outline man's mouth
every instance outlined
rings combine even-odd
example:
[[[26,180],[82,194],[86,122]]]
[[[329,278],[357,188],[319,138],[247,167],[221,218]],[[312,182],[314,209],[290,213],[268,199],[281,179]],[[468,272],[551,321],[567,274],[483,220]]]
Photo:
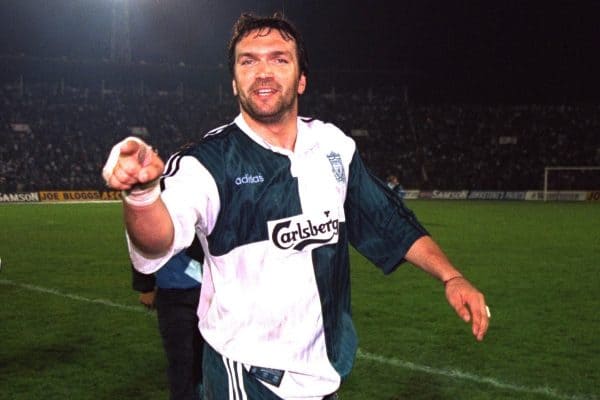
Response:
[[[272,88],[260,88],[253,91],[259,96],[262,97],[271,95],[275,93],[276,93],[277,90]]]

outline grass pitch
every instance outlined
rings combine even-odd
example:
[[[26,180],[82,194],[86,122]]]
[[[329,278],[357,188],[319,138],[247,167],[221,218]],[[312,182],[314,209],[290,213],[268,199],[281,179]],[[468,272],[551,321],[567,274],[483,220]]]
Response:
[[[592,400],[600,397],[600,316],[600,205],[587,203],[416,201],[408,203],[454,262],[485,294],[492,313],[491,327],[483,343],[475,342],[468,328],[447,305],[441,284],[407,263],[388,276],[384,276],[357,253],[352,255],[354,316],[361,343],[354,369],[341,391],[342,400],[459,399],[527,399]],[[0,205],[0,399],[167,399],[165,364],[155,316],[137,304],[137,294],[131,290],[120,204],[100,204]]]

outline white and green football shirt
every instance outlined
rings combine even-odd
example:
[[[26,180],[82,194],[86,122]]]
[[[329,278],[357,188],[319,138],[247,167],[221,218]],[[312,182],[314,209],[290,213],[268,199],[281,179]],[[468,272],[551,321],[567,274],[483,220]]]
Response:
[[[357,339],[351,317],[350,300],[349,245],[352,245],[385,273],[391,273],[404,259],[405,253],[416,240],[427,233],[414,216],[385,184],[370,174],[361,161],[354,141],[333,125],[312,119],[298,118],[298,134],[294,152],[272,146],[251,130],[240,115],[232,123],[208,133],[199,144],[170,158],[164,172],[162,198],[170,213],[175,227],[175,239],[170,252],[158,259],[147,258],[130,244],[130,252],[136,268],[143,272],[152,272],[174,254],[188,246],[197,233],[201,239],[205,255],[203,283],[199,308],[200,329],[206,341],[218,352],[247,366],[258,366],[286,371],[279,387],[265,384],[282,398],[301,396],[317,399],[336,390],[352,368],[357,346]]]

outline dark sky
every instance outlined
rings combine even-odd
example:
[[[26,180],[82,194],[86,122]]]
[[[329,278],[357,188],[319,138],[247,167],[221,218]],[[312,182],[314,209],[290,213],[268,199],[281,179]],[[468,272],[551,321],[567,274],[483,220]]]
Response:
[[[326,68],[360,70],[367,74],[382,70],[404,71],[435,82],[463,87],[476,86],[488,91],[504,87],[528,87],[541,93],[570,93],[573,98],[587,98],[595,92],[600,99],[600,55],[600,1],[511,1],[396,0],[392,1],[290,0],[268,1],[210,0],[129,0],[131,46],[134,59],[213,65],[224,62],[226,45],[232,23],[242,10],[266,13],[281,9],[299,26],[307,41],[312,69]],[[113,0],[1,0],[0,5],[0,54],[25,54],[44,57],[67,56],[71,58],[101,59],[109,56]]]

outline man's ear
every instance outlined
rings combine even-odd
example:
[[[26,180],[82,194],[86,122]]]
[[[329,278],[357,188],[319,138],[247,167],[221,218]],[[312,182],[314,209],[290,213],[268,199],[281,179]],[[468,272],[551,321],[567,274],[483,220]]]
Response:
[[[297,90],[299,95],[302,95],[306,89],[307,81],[306,76],[302,73],[300,77],[298,86],[298,90]]]
[[[233,95],[236,96],[238,95],[237,86],[235,80],[232,80],[232,87]]]

